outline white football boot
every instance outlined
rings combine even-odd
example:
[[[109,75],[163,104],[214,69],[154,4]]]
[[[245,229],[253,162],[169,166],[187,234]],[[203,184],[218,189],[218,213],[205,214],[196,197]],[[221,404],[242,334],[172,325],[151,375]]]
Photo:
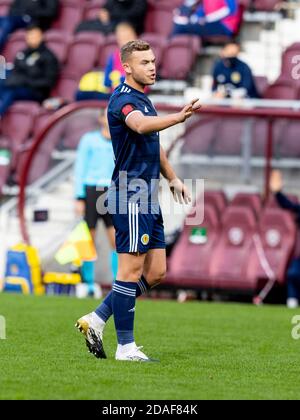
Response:
[[[82,317],[76,322],[75,327],[85,336],[86,342],[87,347],[89,352],[97,358],[107,359],[103,346],[103,334],[105,323],[93,312]]]
[[[127,351],[121,350],[122,347],[127,347],[125,346],[118,346],[117,351],[115,357],[116,360],[125,361],[146,362],[158,362],[158,360],[151,359],[144,354],[141,350],[143,348],[142,346],[138,347],[134,342],[134,345]]]

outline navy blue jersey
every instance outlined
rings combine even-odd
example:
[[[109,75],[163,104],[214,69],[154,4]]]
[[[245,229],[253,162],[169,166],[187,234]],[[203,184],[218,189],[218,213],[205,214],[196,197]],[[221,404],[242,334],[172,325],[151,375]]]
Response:
[[[213,74],[213,91],[217,90],[218,86],[222,85],[226,87],[228,91],[228,95],[230,96],[233,89],[241,88],[245,89],[247,93],[247,97],[252,98],[257,98],[259,97],[252,72],[248,65],[242,61],[237,58],[232,59],[218,60],[214,67]]]
[[[148,97],[143,93],[133,88],[125,83],[122,83],[114,92],[110,100],[108,108],[108,119],[115,159],[115,168],[112,177],[112,185],[115,187],[118,194],[122,191],[126,191],[126,199],[137,192],[142,190],[146,192],[147,201],[157,201],[158,184],[160,175],[160,152],[159,133],[155,132],[148,134],[139,134],[131,130],[126,124],[126,120],[132,112],[141,112],[146,116],[157,116],[157,112]],[[126,172],[126,176],[120,175],[120,172]]]

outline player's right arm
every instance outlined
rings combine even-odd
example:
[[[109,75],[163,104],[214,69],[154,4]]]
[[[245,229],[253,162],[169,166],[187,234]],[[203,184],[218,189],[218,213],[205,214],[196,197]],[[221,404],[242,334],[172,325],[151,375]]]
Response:
[[[200,108],[200,106],[195,107],[196,102],[198,102],[198,99],[195,99],[185,106],[180,112],[171,114],[164,116],[146,116],[141,112],[133,112],[129,113],[125,120],[126,125],[132,130],[140,134],[146,134],[154,132],[161,131],[175,125],[183,122],[192,116],[194,112]]]

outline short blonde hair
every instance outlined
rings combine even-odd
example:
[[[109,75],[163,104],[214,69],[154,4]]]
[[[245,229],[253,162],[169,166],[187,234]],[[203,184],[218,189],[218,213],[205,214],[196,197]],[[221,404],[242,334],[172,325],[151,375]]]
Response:
[[[151,49],[150,45],[148,42],[141,40],[133,40],[135,41],[131,41],[124,45],[121,49],[121,59],[122,63],[126,62],[131,54],[136,51],[147,51]]]

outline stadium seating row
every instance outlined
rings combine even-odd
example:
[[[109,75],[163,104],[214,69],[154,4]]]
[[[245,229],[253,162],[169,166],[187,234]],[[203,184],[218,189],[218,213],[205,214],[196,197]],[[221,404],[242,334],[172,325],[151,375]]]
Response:
[[[87,19],[93,19],[97,15],[99,8],[105,4],[105,0],[60,0],[61,4],[59,14],[56,20],[53,25],[54,28],[58,28],[68,32],[73,33],[76,27],[82,20]],[[13,0],[0,0],[0,16],[8,13],[9,7]]]
[[[62,66],[62,79],[70,80],[71,89],[58,89],[64,98],[72,100],[80,77],[86,72],[96,67],[103,69],[109,55],[117,46],[115,36],[111,35],[105,38],[102,34],[80,33],[74,36],[55,30],[51,30],[46,33],[45,38],[47,44],[57,56]],[[201,49],[201,41],[196,37],[180,36],[167,41],[163,36],[151,33],[144,33],[142,38],[150,42],[156,52],[158,70],[161,77],[168,79],[186,79]],[[295,100],[300,99],[300,70],[297,74],[296,60],[300,55],[300,43],[294,43],[283,53],[281,73],[277,81],[266,89],[263,93],[263,98],[268,99]],[[25,48],[25,38],[24,31],[19,31],[12,35],[5,49],[3,54],[8,62],[13,62],[17,52]],[[57,89],[53,92],[57,94]],[[60,81],[59,86],[63,83]],[[66,82],[62,85],[66,86]]]
[[[272,93],[277,97],[282,97],[282,99],[300,99],[299,89],[300,87],[300,70],[299,66],[300,58],[300,43],[296,42],[286,49],[283,53],[282,57],[282,61],[281,72],[277,80],[274,85],[276,90]]]
[[[245,120],[234,118],[227,119],[215,117],[216,118],[202,119],[198,118],[187,124],[186,130],[181,139],[183,140],[182,149],[182,154],[199,154],[211,156],[223,156],[227,155],[234,156],[241,156],[242,150],[242,143],[245,127]],[[277,158],[295,158],[300,157],[300,144],[299,139],[300,121],[288,121],[282,119],[274,122],[273,127],[273,156]],[[261,119],[254,122],[251,127],[251,150],[252,156],[262,157],[265,155],[268,125],[267,121]]]
[[[148,0],[149,5],[145,24],[147,32],[153,32],[161,34],[165,36],[169,35],[172,29],[173,10],[182,4],[182,0]],[[276,5],[281,2],[277,0],[239,0],[239,4],[243,6],[243,10],[248,9],[254,11],[273,11]]]
[[[58,30],[50,30],[45,35],[45,40],[48,46],[56,55],[61,63],[62,69],[61,77],[56,88],[54,90],[52,96],[60,96],[68,100],[73,100],[74,96],[80,77],[87,72],[95,68],[103,69],[109,56],[117,47],[116,38],[112,35],[106,37],[101,34],[96,34],[89,32],[82,32],[74,36]],[[144,33],[141,38],[146,40],[151,43],[156,54],[158,71],[161,77],[169,79],[176,79],[183,80],[187,78],[190,71],[195,62],[201,47],[201,43],[199,37],[178,36],[169,40],[158,34]],[[13,62],[17,52],[25,48],[25,35],[24,31],[18,31],[11,36],[5,48],[3,54],[7,62]]]
[[[182,137],[183,143],[181,151],[182,155],[193,154],[212,156],[240,156],[242,151],[242,138],[245,125],[245,121],[232,118],[226,120],[217,118],[202,119],[197,117],[194,121],[188,122],[185,133]],[[33,138],[41,128],[51,113],[33,102],[20,101],[12,106],[2,120],[0,126],[0,149],[9,149],[12,154],[11,167],[20,169],[19,158],[25,153],[21,152],[30,145]],[[300,144],[298,140],[300,127],[300,123],[296,121],[277,120],[274,124],[274,157],[296,158],[300,156]],[[56,131],[57,141],[63,140],[62,147],[73,149],[77,147],[80,137],[87,131],[96,127],[95,119],[85,118],[79,118],[70,123],[60,124]],[[267,122],[263,120],[257,120],[252,126],[252,140],[251,147],[253,156],[264,156],[267,134]],[[41,168],[37,167],[33,172],[36,178],[42,175]],[[7,176],[7,171],[2,170],[1,174],[2,184]]]
[[[273,197],[263,208],[259,196],[255,194],[238,194],[229,205],[222,192],[206,192],[204,200],[204,222],[197,227],[201,229],[202,235],[195,235],[195,227],[185,224],[181,235],[173,250],[169,260],[166,284],[172,285],[177,287],[205,289],[217,289],[255,293],[261,289],[269,279],[271,271],[279,284],[284,284],[286,269],[295,245],[296,233],[296,226],[295,221],[291,214],[278,208]],[[196,206],[200,206],[200,202]]]
[[[105,0],[61,0],[61,5],[59,15],[53,26],[54,28],[59,29],[73,33],[77,25],[84,19],[93,19],[97,15],[99,8],[105,4]],[[149,6],[145,24],[146,26],[146,31],[158,33],[164,35],[169,35],[172,28],[172,13],[175,8],[182,4],[182,0],[148,0]],[[240,4],[252,10],[257,10],[272,11],[277,4],[281,2],[277,0],[239,0]],[[12,0],[0,0],[0,16],[6,14]]]
[[[1,121],[0,132],[0,149],[6,149],[10,151],[12,157],[9,165],[1,166],[0,177],[1,178],[0,185],[3,186],[9,175],[12,170],[14,173],[14,180],[18,182],[26,156],[33,139],[42,129],[47,123],[52,112],[46,110],[34,102],[20,101],[13,105]],[[61,148],[76,149],[82,135],[88,131],[93,130],[99,125],[95,116],[85,115],[85,118],[70,117],[53,127],[49,132],[34,160],[34,164],[31,170],[30,178],[29,182],[36,180],[46,172],[51,161],[51,153],[59,144]]]
[[[85,19],[92,19],[96,17],[99,9],[105,2],[105,0],[62,0],[59,15],[51,28],[72,34],[79,23]],[[145,21],[145,29],[146,33],[153,33],[161,36],[167,39],[172,30],[173,22],[173,12],[174,8],[182,4],[182,0],[148,0],[148,10]],[[240,0],[241,8],[241,14],[245,8],[253,10],[263,10],[272,11],[277,3],[279,2],[275,0],[264,0],[260,1],[254,0]],[[203,43],[216,44],[222,43],[230,38],[222,36],[220,37],[208,37],[203,39]],[[0,0],[0,15],[6,13],[11,0]]]

